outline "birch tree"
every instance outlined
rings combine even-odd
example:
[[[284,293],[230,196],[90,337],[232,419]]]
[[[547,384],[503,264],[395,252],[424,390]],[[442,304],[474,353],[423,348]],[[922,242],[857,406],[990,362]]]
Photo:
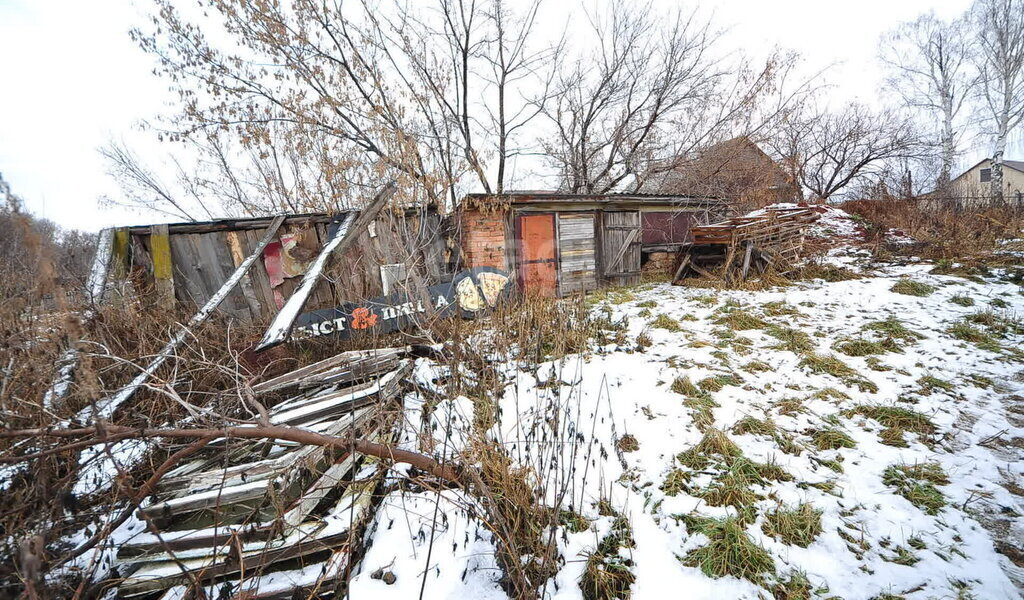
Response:
[[[882,58],[891,71],[888,83],[900,95],[905,106],[925,113],[936,126],[941,165],[936,181],[936,187],[941,189],[949,183],[965,127],[964,118],[965,109],[976,80],[970,66],[972,47],[966,18],[946,23],[929,12],[912,22],[905,23],[884,38],[882,44]]]
[[[977,36],[978,51],[975,62],[979,75],[979,96],[986,114],[984,121],[986,132],[993,137],[991,175],[991,191],[993,199],[1001,202],[1003,198],[1003,161],[1009,135],[1019,126],[1024,118],[1024,0],[978,0],[972,10]]]

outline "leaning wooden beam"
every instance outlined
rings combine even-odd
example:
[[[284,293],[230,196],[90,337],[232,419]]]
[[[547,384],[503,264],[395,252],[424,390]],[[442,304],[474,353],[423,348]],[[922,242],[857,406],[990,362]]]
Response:
[[[356,217],[356,213],[349,213],[339,225],[334,235],[328,242],[306,272],[299,286],[278,313],[255,350],[257,352],[283,343],[289,337],[294,323],[307,301],[329,260],[335,254],[340,254],[353,244],[358,235],[374,222],[381,210],[397,189],[397,184],[391,180]]]
[[[93,319],[96,313],[95,306],[102,301],[111,262],[113,243],[113,229],[107,228],[100,232],[95,256],[86,285],[86,289],[88,306],[82,315],[82,324],[87,323]],[[45,409],[49,409],[64,398],[69,390],[74,373],[78,363],[78,346],[79,340],[73,340],[58,360],[59,370],[50,387],[44,395],[43,402]]]
[[[272,222],[266,233],[251,255],[247,257],[222,286],[190,320],[161,350],[145,369],[128,384],[113,395],[103,399],[96,403],[95,407],[86,407],[79,415],[83,420],[91,417],[95,419],[109,419],[122,403],[131,398],[134,394],[174,353],[180,345],[190,334],[192,329],[203,323],[223,301],[255,263],[262,255],[265,248],[274,238],[280,226],[284,220],[284,216],[278,216]]]

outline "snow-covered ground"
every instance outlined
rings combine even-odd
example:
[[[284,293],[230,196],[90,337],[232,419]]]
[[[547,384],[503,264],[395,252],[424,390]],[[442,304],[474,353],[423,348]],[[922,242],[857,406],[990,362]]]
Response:
[[[508,363],[497,366],[507,383],[491,434],[518,464],[533,468],[532,479],[552,506],[561,492],[561,508],[585,516],[582,531],[558,530],[559,570],[541,590],[546,598],[583,598],[579,583],[589,557],[614,524],[609,507],[629,520],[633,544],[618,548],[634,577],[632,598],[766,598],[779,593],[779,581],[807,579],[803,592],[792,586],[788,598],[1019,598],[1024,572],[996,550],[1024,547],[1024,365],[1018,315],[1024,315],[1024,294],[1001,270],[979,279],[930,274],[931,264],[871,264],[866,252],[841,247],[828,260],[864,272],[865,277],[836,282],[812,281],[766,291],[720,291],[656,284],[606,295],[592,310],[622,327],[618,341],[536,366]],[[493,537],[458,491],[397,491],[387,497],[368,532],[369,549],[351,583],[351,598],[423,597],[504,598]],[[737,518],[749,541],[768,552],[771,568],[747,579],[710,576],[690,563],[690,553],[713,542],[697,525],[698,517]],[[749,507],[717,506],[708,490],[722,483],[724,457],[712,456],[695,467],[681,454],[697,445],[707,433],[723,432],[753,463],[781,468],[783,475],[750,483]],[[443,400],[421,424],[422,399],[408,397],[404,445],[415,450],[431,436],[438,454],[456,455],[473,425],[474,403],[465,397]],[[821,512],[820,529],[805,548],[765,533],[768,514],[803,503]],[[930,483],[923,475],[905,479],[904,496],[893,479],[893,464],[909,472],[933,462],[942,470]],[[416,375],[430,386],[445,370],[423,359]],[[855,228],[832,215],[823,224],[852,237]],[[938,504],[911,503],[907,490],[931,492]],[[909,286],[925,296],[896,293],[911,281],[932,287]],[[892,414],[910,419],[894,431]],[[822,432],[846,434],[831,444]],[[896,407],[902,411],[877,413],[877,407]]]

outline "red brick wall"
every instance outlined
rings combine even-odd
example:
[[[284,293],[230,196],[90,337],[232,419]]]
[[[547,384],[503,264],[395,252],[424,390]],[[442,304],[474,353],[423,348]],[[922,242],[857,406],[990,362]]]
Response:
[[[506,264],[505,211],[501,210],[489,210],[469,209],[463,211],[461,219],[461,235],[464,264],[465,268],[480,266],[489,266],[508,271],[510,267]]]

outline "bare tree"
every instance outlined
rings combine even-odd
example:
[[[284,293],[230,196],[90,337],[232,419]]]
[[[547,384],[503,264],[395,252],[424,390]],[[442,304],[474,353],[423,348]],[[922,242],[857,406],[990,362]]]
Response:
[[[789,116],[774,143],[775,150],[784,160],[796,180],[819,200],[826,201],[849,185],[879,172],[886,162],[919,156],[922,146],[920,137],[909,120],[890,110],[875,112],[860,104],[852,103],[837,110],[815,110]]]
[[[528,44],[540,4],[540,0],[535,0],[520,17],[510,12],[504,0],[494,0],[488,15],[493,25],[493,37],[488,42],[489,51],[486,55],[491,74],[490,80],[494,88],[494,106],[487,105],[490,121],[496,132],[496,162],[495,191],[500,194],[504,191],[508,176],[508,161],[519,153],[519,149],[511,147],[515,136],[538,116],[551,98],[555,70],[549,67],[560,60],[564,52],[563,40],[532,51]],[[514,88],[522,82],[531,82],[539,88],[528,98]],[[515,93],[520,97],[510,98]]]
[[[189,169],[174,154],[168,155],[176,173],[174,183],[166,183],[153,167],[146,165],[138,155],[122,141],[112,141],[98,150],[107,163],[108,174],[117,181],[123,191],[123,199],[104,198],[107,202],[127,207],[152,210],[174,218],[194,221],[203,216],[213,218],[208,202],[199,192]]]
[[[132,32],[142,48],[160,58],[160,70],[177,92],[182,110],[171,126],[173,139],[213,136],[218,142],[207,152],[211,167],[223,167],[243,157],[250,180],[289,205],[303,205],[313,190],[335,202],[395,177],[410,184],[403,189],[439,204],[454,203],[465,185],[488,192],[503,190],[509,176],[508,159],[521,151],[515,141],[545,101],[527,90],[548,89],[540,70],[550,71],[552,47],[532,41],[539,0],[514,12],[501,0],[441,0],[429,6],[400,2],[330,3],[276,0],[256,3],[214,0],[206,13],[191,12],[172,0],[153,0],[156,9],[151,30]],[[253,207],[254,195],[243,193],[242,174],[235,167],[235,177],[223,172],[209,182],[234,205]]]
[[[545,110],[555,132],[542,142],[545,152],[560,175],[564,190],[580,193],[640,190],[699,149],[736,135],[754,135],[779,117],[787,105],[810,90],[810,80],[804,80],[793,88],[783,85],[798,57],[776,52],[758,67],[743,59],[725,56],[718,47],[719,33],[694,14],[675,13],[671,19],[634,6],[615,5],[610,14],[592,15],[590,24],[598,46],[584,49],[582,56],[559,71],[554,97]]]
[[[966,18],[946,23],[932,13],[928,13],[911,22],[905,23],[884,37],[882,43],[882,58],[892,72],[887,82],[901,95],[904,106],[924,112],[938,124],[938,142],[941,158],[941,168],[937,176],[936,187],[942,188],[948,184],[964,130],[962,114],[976,80],[970,66],[972,47]]]
[[[975,62],[979,75],[979,94],[987,114],[984,122],[994,141],[992,151],[991,188],[993,197],[1001,202],[1003,195],[1003,162],[1008,136],[1024,119],[1024,0],[978,0],[971,10],[977,34],[978,51]]]

